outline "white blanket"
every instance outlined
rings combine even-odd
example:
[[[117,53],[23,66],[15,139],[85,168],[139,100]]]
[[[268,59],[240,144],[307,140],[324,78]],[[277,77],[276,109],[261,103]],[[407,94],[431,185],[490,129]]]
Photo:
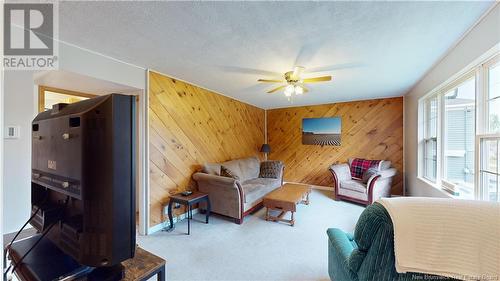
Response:
[[[434,198],[403,197],[399,198],[385,198],[378,201],[384,206],[390,215],[394,226],[395,267],[398,273],[415,272],[446,276],[466,280],[500,280],[500,203],[480,201]]]

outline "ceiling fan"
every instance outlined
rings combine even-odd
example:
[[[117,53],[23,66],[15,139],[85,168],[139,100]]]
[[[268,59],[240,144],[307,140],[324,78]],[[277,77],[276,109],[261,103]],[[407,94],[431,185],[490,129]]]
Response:
[[[308,92],[308,90],[305,86],[306,83],[313,83],[330,81],[333,78],[330,76],[324,76],[308,78],[302,78],[301,75],[305,68],[301,66],[295,66],[293,71],[289,71],[284,74],[284,79],[258,79],[258,82],[271,83],[286,83],[267,92],[268,93],[273,93],[278,91],[284,89],[284,93],[289,99],[293,94],[297,95],[301,95],[304,93]]]

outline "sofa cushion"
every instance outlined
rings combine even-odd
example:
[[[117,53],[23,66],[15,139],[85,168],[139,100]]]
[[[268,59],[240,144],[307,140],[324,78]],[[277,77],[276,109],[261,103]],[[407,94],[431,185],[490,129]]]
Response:
[[[363,184],[361,180],[357,180],[353,179],[353,180],[340,181],[340,188],[354,191],[362,193],[366,193],[367,189],[365,184]]]
[[[263,161],[260,165],[259,179],[260,178],[272,178],[277,179],[281,177],[281,173],[283,166],[283,162],[279,161]]]
[[[354,191],[349,189],[345,189],[339,188],[338,192],[338,196],[339,195],[346,197],[351,197],[349,198],[365,201],[369,200],[368,199],[368,195],[366,192],[362,192]]]
[[[220,175],[221,169],[221,164],[217,163],[206,163],[203,165],[202,172],[204,173],[214,175]]]
[[[277,188],[281,187],[281,181],[277,179],[265,178],[255,178],[242,182],[241,185],[243,191],[244,197],[244,203],[251,203],[259,200],[270,192]]]
[[[234,175],[238,176],[241,181],[244,181],[250,179],[257,178],[259,174],[260,164],[260,160],[256,157],[249,157],[251,158],[246,158],[233,160],[222,163],[222,166],[224,166],[233,172]]]
[[[260,169],[260,160],[256,157],[249,157],[251,158],[247,158],[241,159],[239,161],[239,165],[241,173],[241,180],[244,181],[246,180],[258,178]]]
[[[238,180],[240,179],[238,175],[236,174],[230,169],[224,166],[221,166],[221,171],[220,175],[224,177],[227,177],[232,178],[236,180]]]
[[[242,179],[242,173],[239,164],[239,160],[230,160],[232,161],[228,161],[221,163],[222,167],[224,167],[232,172],[233,175],[239,177],[237,178]],[[222,173],[222,170],[221,171]]]

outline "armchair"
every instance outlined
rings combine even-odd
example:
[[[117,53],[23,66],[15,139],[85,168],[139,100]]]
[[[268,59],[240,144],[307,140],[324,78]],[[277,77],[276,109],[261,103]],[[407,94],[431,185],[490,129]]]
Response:
[[[355,228],[354,235],[335,228],[331,228],[327,230],[328,242],[328,271],[331,280],[336,281],[400,281],[423,280],[456,280],[444,277],[427,274],[410,272],[406,273],[397,273],[395,265],[394,238],[394,233],[392,221],[385,208],[380,203],[376,202],[365,209],[359,218]]]
[[[390,197],[391,191],[392,178],[396,175],[397,172],[395,168],[390,168],[391,162],[382,160],[370,169],[371,174],[368,174],[365,180],[352,177],[351,168],[353,159],[349,159],[348,163],[338,164],[330,166],[329,170],[332,173],[336,200],[346,200],[366,205],[369,205],[381,197]]]

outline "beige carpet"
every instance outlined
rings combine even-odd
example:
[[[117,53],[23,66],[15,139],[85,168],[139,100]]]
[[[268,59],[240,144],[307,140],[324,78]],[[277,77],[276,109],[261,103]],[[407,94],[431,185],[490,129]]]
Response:
[[[159,232],[149,236],[138,237],[138,245],[166,259],[167,263],[167,280],[329,280],[327,268],[327,243],[326,228],[334,227],[353,232],[357,220],[364,208],[357,205],[332,199],[332,192],[312,190],[310,206],[299,205],[296,215],[296,223],[294,227],[281,223],[268,222],[264,220],[265,209],[262,209],[246,218],[241,226],[219,216],[211,216],[209,225],[202,223],[204,216],[200,214],[195,214],[191,226],[191,236],[185,235],[187,224],[185,220],[178,223],[174,232]]]

